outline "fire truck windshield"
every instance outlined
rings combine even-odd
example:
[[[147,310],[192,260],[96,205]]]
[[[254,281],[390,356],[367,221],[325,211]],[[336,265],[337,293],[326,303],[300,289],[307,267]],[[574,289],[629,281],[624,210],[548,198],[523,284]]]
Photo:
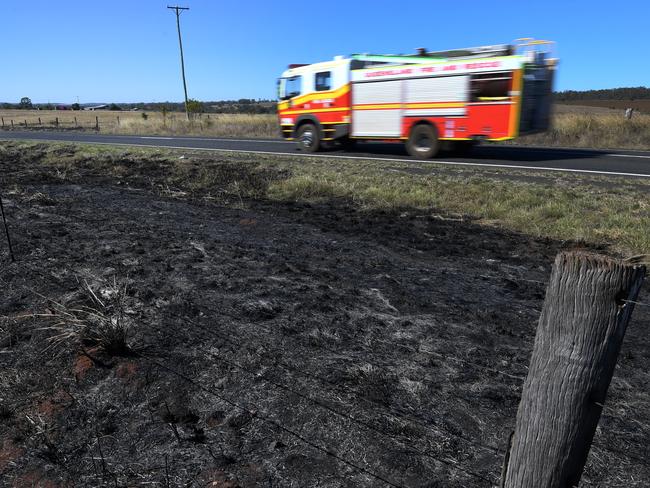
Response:
[[[288,78],[282,78],[278,80],[278,95],[280,100],[286,100],[301,94],[301,76],[295,76]]]

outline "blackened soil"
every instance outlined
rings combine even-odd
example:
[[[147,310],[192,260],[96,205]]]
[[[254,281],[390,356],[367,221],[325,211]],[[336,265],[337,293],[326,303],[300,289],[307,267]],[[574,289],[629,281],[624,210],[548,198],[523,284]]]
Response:
[[[108,179],[57,183],[50,178],[22,180],[16,167],[4,198],[18,263],[11,265],[4,256],[0,278],[0,486],[49,486],[376,487],[487,487],[495,484],[500,472],[504,444],[511,431],[552,260],[562,245],[407,209],[400,212],[362,212],[341,201],[318,205],[245,202],[246,210],[166,197],[139,187],[126,187]],[[650,406],[648,384],[650,308],[636,307],[583,480],[586,485],[606,487],[644,487],[650,477],[648,445]],[[90,303],[81,291],[87,285],[106,301],[120,284],[127,286],[121,318],[129,325],[128,350],[111,356],[95,345],[61,338],[62,309],[73,315]]]

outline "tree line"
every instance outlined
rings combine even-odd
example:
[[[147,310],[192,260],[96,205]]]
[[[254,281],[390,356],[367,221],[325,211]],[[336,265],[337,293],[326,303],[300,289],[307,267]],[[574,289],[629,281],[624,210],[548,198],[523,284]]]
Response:
[[[276,113],[276,102],[272,100],[243,98],[236,100],[200,101],[191,99],[188,104],[192,113],[220,113],[261,114]],[[554,92],[555,101],[602,100],[637,100],[650,99],[650,88],[639,86],[608,89],[576,91],[578,90],[570,90]],[[108,110],[137,110],[163,112],[182,112],[186,110],[183,102],[140,102],[138,103],[117,103],[106,104]],[[79,110],[90,104],[82,105],[77,103],[69,104],[33,104],[29,97],[24,97],[17,103],[0,103],[0,109],[30,109],[53,110],[58,109]]]
[[[555,92],[555,100],[560,101],[589,100],[629,100],[650,99],[650,88],[641,86],[639,87],[626,87],[610,89],[591,90],[579,91],[571,90]]]
[[[272,100],[242,98],[237,100],[201,101],[192,99],[188,100],[189,111],[196,114],[201,113],[257,114],[276,113],[276,102]],[[185,112],[184,102],[140,102],[138,103],[117,103],[106,104],[106,109],[115,111],[124,110],[136,110],[162,112]],[[17,103],[0,103],[0,109],[78,110],[82,109],[87,106],[92,106],[97,104],[81,104],[77,103],[69,104],[34,104],[29,97],[24,97]]]

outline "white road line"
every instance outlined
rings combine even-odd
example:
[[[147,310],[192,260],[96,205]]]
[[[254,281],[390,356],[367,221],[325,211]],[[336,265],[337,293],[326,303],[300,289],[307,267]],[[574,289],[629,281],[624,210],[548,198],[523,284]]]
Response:
[[[278,141],[271,140],[257,139],[242,139],[220,138],[209,138],[187,137],[173,137],[151,136],[139,136],[140,139],[177,140],[200,141],[225,142],[249,142],[260,143],[283,144],[295,144],[295,142],[289,141],[278,140]],[[123,136],[126,137],[133,137],[131,136]]]
[[[639,155],[621,154],[609,154],[606,156],[621,157],[628,157],[641,158],[650,159],[650,155]]]
[[[282,153],[267,151],[224,149],[176,146],[163,146],[147,144],[73,141],[63,141],[40,139],[41,141],[58,142],[68,142],[92,145],[147,147],[161,149],[193,150],[202,151],[271,155],[280,156],[317,158],[362,160],[371,160],[387,162],[406,162],[410,163],[423,162],[440,165],[474,167],[532,170],[539,171],[559,172],[613,176],[622,176],[646,178],[650,178],[650,174],[645,174],[618,172],[574,169],[533,166],[498,164],[443,161],[434,160],[420,161],[414,159],[400,158],[378,158],[359,156],[350,156],[315,154],[295,153]]]

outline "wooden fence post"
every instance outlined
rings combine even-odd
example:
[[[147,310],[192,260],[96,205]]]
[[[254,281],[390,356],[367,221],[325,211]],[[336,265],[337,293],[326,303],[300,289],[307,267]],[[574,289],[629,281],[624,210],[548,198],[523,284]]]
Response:
[[[14,126],[14,122],[12,118],[11,120],[11,126],[13,129]]]
[[[98,131],[99,131],[99,125],[98,116],[96,116],[96,121],[95,130]]]
[[[4,129],[5,124],[4,119],[3,117],[0,117],[2,121],[2,126]]]
[[[517,415],[516,426],[503,486],[507,488],[567,488],[578,486],[602,409],[623,339],[645,272],[645,267],[599,255],[582,252],[560,253],[556,257],[539,322],[529,369]]]
[[[75,128],[77,128],[78,127],[77,118],[75,115],[74,120]]]
[[[117,127],[121,126],[120,125],[120,118],[121,117],[117,116]]]
[[[59,119],[60,118],[56,117],[56,126],[58,129],[59,125]]]

